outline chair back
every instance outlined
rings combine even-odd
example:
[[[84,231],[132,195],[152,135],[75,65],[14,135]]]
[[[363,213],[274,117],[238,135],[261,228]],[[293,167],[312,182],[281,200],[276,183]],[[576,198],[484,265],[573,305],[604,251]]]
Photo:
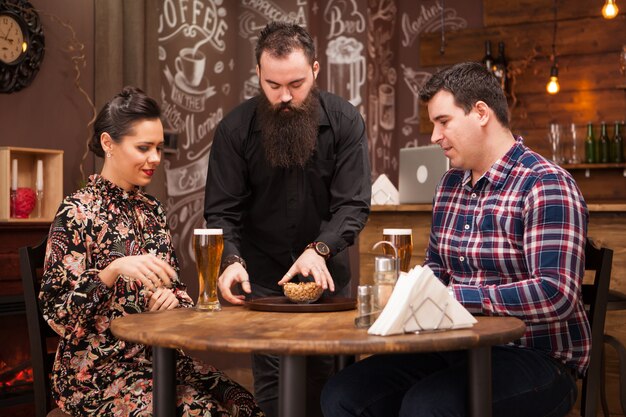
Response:
[[[35,402],[35,417],[46,417],[48,411],[56,407],[51,398],[50,374],[54,360],[54,353],[49,351],[47,347],[47,340],[53,338],[58,341],[57,336],[43,319],[38,300],[38,296],[41,285],[37,270],[43,268],[47,242],[47,236],[41,243],[33,247],[23,247],[19,248],[20,265],[26,312],[33,370],[33,383]]]
[[[595,271],[593,283],[583,284],[582,295],[590,324],[592,338],[590,360],[586,376],[582,379],[581,406],[581,416],[586,417],[596,417],[602,374],[602,362],[604,339],[604,329],[611,272],[612,266],[613,250],[605,247],[598,247],[591,239],[587,238],[585,252],[585,270]]]

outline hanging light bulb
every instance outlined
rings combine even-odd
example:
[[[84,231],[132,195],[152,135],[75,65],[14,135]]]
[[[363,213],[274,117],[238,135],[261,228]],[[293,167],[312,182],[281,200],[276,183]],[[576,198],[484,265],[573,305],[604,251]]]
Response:
[[[553,0],[553,30],[552,53],[551,57],[552,64],[550,72],[550,77],[549,81],[546,86],[546,89],[549,94],[557,94],[560,90],[560,86],[558,80],[558,70],[556,50],[557,21],[557,7],[556,0]]]
[[[612,19],[616,17],[619,11],[619,9],[615,3],[615,0],[606,0],[606,2],[603,7],[602,10],[602,14],[605,19]]]
[[[546,89],[549,94],[557,94],[560,90],[560,86],[558,80],[558,68],[555,63],[551,68],[550,77],[550,79],[546,86]]]

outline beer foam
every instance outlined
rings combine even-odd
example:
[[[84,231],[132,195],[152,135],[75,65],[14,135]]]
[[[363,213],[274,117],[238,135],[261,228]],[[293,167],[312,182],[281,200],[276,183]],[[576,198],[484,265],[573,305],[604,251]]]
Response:
[[[223,235],[223,229],[194,229],[194,235]]]
[[[412,233],[412,229],[384,229],[383,231],[383,235],[409,235]]]

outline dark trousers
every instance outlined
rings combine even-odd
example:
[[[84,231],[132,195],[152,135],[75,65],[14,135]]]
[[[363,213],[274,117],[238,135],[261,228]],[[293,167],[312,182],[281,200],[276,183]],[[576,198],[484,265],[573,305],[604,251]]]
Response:
[[[254,394],[259,406],[265,413],[267,417],[278,417],[278,399],[279,357],[274,355],[266,355],[252,354],[252,368],[254,380]],[[320,402],[321,391],[330,376],[334,375],[336,368],[336,356],[308,356],[306,363],[307,385],[306,400],[307,416],[292,416],[295,417],[322,417]],[[252,283],[252,298],[284,295]],[[343,290],[337,290],[333,296],[345,296],[344,292],[350,290],[346,286]]]
[[[322,393],[322,409],[325,417],[369,416],[384,417],[466,417],[468,400],[467,395],[467,351],[450,352],[418,354],[374,355],[347,367],[329,380]],[[546,354],[536,350],[502,346],[496,346],[492,351],[493,417],[559,417],[567,414],[575,402],[577,393],[575,378],[570,370]]]

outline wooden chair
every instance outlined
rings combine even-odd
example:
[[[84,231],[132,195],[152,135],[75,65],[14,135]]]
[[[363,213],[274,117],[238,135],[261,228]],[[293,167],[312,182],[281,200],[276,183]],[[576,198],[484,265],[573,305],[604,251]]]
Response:
[[[622,414],[626,415],[626,349],[620,340],[609,334],[605,334],[604,337],[605,348],[607,344],[613,347],[617,353],[619,368],[619,393],[620,403],[622,410]],[[609,290],[607,305],[607,311],[626,310],[626,294],[613,290]],[[602,408],[605,416],[609,415],[606,399],[605,380],[605,363],[603,354],[601,389]]]
[[[604,328],[612,265],[613,250],[605,247],[597,247],[592,240],[588,238],[586,243],[585,256],[585,270],[595,271],[595,276],[592,284],[584,284],[582,291],[583,300],[591,327],[592,339],[590,361],[586,376],[582,379],[581,402],[581,417],[596,417],[598,400],[603,377],[602,367],[604,342]]]
[[[40,282],[37,270],[43,267],[47,242],[47,236],[41,243],[33,247],[23,247],[19,248],[20,265],[27,319],[33,370],[33,383],[35,403],[35,417],[72,417],[55,406],[50,396],[51,390],[49,377],[54,360],[54,352],[49,351],[47,345],[48,340],[54,340],[55,346],[58,341],[58,337],[43,319],[38,302],[38,296],[40,288]]]

